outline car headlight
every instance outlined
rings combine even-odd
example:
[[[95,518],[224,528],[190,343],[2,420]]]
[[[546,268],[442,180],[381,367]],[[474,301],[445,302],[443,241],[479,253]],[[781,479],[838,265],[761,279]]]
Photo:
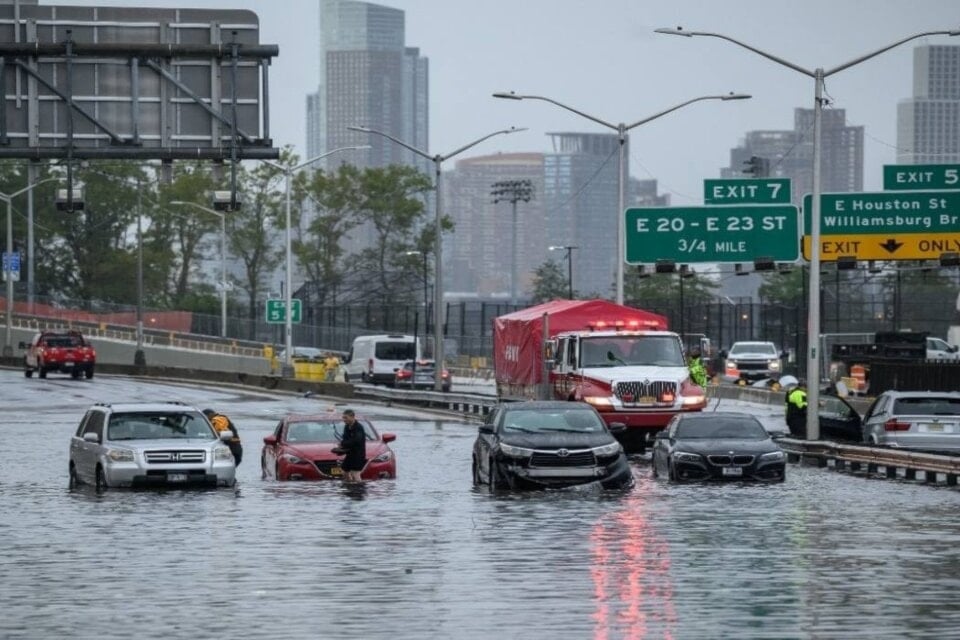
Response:
[[[306,460],[293,454],[285,453],[280,456],[280,458],[289,463],[296,464],[307,464],[310,463]]]
[[[696,405],[705,403],[706,399],[704,395],[695,395],[691,396],[684,396],[682,403],[685,406]]]
[[[500,442],[499,448],[501,452],[508,457],[521,458],[532,456],[534,450],[525,448],[512,446]]]
[[[726,363],[726,367],[729,368],[736,368],[737,364],[738,363],[734,360],[727,359]]]
[[[613,456],[619,454],[622,450],[620,443],[616,441],[610,444],[594,448],[593,451],[596,456],[601,457]]]
[[[215,447],[213,452],[215,460],[228,460],[233,459],[233,455],[229,447],[223,446]]]
[[[700,454],[685,452],[676,452],[673,454],[673,458],[678,461],[693,462],[702,462],[702,457]]]
[[[781,461],[785,459],[785,455],[783,451],[775,451],[773,452],[769,452],[761,455],[759,460],[766,461]]]
[[[134,453],[132,450],[124,449],[110,449],[106,455],[111,461],[118,462],[131,462],[135,460]]]
[[[583,399],[585,402],[599,409],[608,408],[612,407],[612,401],[610,397],[604,396],[585,396]]]
[[[393,457],[392,451],[385,451],[385,452],[375,457],[372,461],[375,462],[382,463],[390,461]]]
[[[780,362],[776,360],[768,362],[768,366],[770,370],[779,370],[780,368]]]

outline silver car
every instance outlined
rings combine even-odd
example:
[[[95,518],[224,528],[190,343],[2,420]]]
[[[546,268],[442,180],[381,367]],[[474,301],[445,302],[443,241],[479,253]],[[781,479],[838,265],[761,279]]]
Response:
[[[878,396],[863,418],[863,441],[870,444],[910,449],[937,451],[960,451],[960,392],[898,391],[887,391]]]
[[[88,409],[71,440],[69,455],[69,470],[71,487],[87,483],[95,485],[98,490],[114,487],[202,485],[213,487],[234,485],[236,466],[232,453],[224,440],[233,436],[228,430],[220,438],[205,416],[196,407],[175,403],[127,403],[97,404]]]

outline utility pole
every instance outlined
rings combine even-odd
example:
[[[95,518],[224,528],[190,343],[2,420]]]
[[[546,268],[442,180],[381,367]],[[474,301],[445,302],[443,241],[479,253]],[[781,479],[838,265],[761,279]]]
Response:
[[[533,197],[533,188],[532,181],[528,179],[499,181],[493,184],[491,193],[494,204],[504,201],[510,202],[512,206],[512,233],[511,304],[515,306],[518,302],[517,286],[518,282],[518,251],[517,247],[518,239],[518,227],[517,205],[518,201],[529,202]]]

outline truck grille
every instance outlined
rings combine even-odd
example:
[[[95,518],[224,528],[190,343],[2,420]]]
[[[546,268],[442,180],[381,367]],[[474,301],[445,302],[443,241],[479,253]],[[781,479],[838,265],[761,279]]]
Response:
[[[205,461],[205,451],[201,450],[181,450],[177,451],[148,451],[144,453],[146,462],[150,464],[174,464],[181,463],[185,464],[202,463]]]
[[[674,401],[666,402],[660,402],[663,393],[670,393],[675,399],[677,392],[677,386],[675,382],[667,381],[631,381],[617,383],[613,394],[625,404],[638,405],[672,405]]]
[[[711,463],[717,466],[736,465],[745,466],[751,464],[754,459],[754,455],[738,455],[734,456],[726,455],[711,455],[707,457]]]
[[[596,459],[592,450],[588,450],[568,451],[564,449],[560,449],[556,451],[535,451],[530,460],[530,467],[562,467],[585,466],[596,466]],[[560,455],[565,452],[567,455]]]
[[[765,361],[738,361],[736,365],[738,370],[761,371],[766,371],[768,368],[768,361],[764,360]]]

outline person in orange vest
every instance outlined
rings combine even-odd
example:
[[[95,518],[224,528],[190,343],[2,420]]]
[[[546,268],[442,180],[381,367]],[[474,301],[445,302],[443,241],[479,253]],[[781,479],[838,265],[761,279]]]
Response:
[[[218,435],[228,430],[232,432],[233,436],[227,443],[235,460],[235,465],[239,466],[243,454],[243,450],[237,429],[230,419],[226,416],[213,410],[208,408],[203,410],[204,415],[208,418]]]

